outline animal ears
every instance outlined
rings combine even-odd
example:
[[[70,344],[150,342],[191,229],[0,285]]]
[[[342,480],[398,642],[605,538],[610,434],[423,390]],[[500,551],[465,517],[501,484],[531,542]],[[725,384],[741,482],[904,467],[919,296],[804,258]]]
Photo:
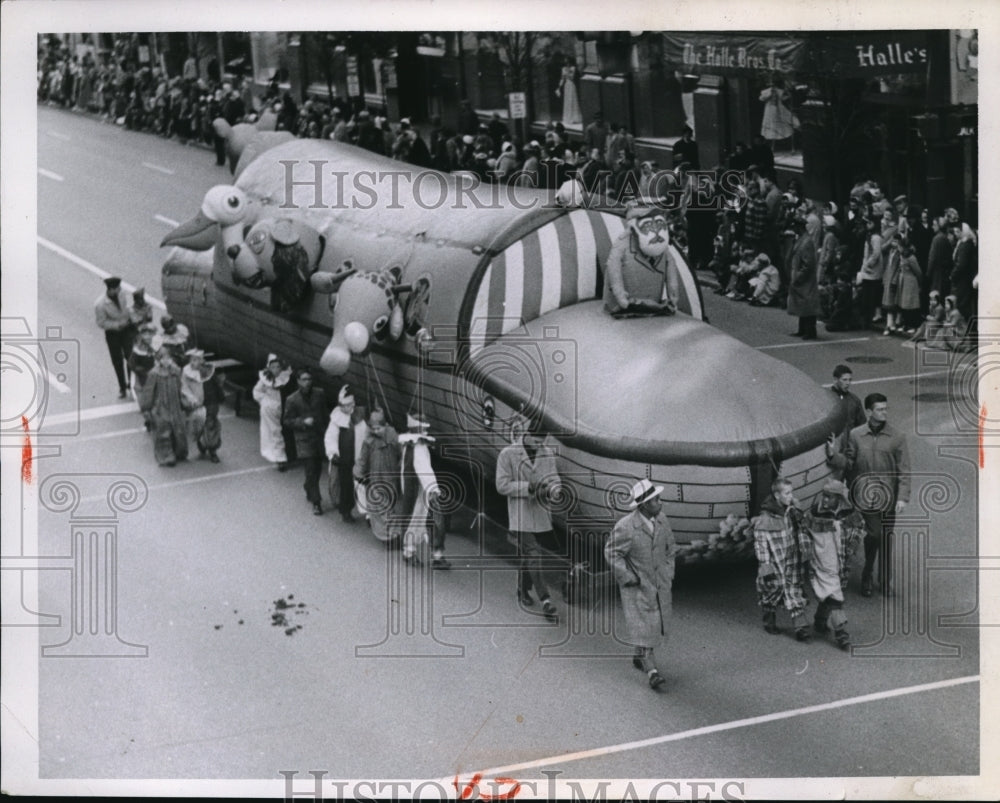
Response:
[[[401,280],[403,272],[403,268],[397,265],[390,268],[386,271],[392,278],[393,284],[398,284]]]
[[[300,239],[300,235],[291,219],[287,218],[281,218],[274,222],[271,229],[271,235],[275,242],[288,246],[298,243]]]

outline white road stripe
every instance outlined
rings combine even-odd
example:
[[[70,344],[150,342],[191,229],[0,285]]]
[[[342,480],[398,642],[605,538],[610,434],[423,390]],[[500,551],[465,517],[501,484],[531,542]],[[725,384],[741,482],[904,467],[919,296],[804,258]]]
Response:
[[[837,345],[845,343],[861,342],[871,340],[871,337],[829,340],[815,340],[803,342],[782,344],[775,344],[755,347],[759,350],[778,349],[782,348],[812,346],[831,345]]]
[[[901,380],[910,380],[921,379],[949,374],[950,370],[941,370],[932,372],[916,374],[907,374],[852,381],[852,386],[864,384],[870,384]],[[826,387],[832,387],[832,382],[823,386]]]
[[[785,711],[716,724],[652,738],[538,759],[531,761],[478,771],[487,778],[503,775],[511,775],[517,772],[555,764],[560,764],[655,746],[662,744],[741,728],[754,726],[801,716],[919,693],[942,689],[980,681],[980,675],[975,675],[888,690]],[[453,778],[444,778],[442,782],[451,783]]]
[[[160,172],[167,175],[174,175],[174,171],[168,168],[163,167],[158,165],[146,162],[141,162],[142,166],[152,170]]]
[[[63,133],[57,132],[58,131],[49,130],[47,133],[51,136],[58,139],[65,141],[70,141],[71,137]]]
[[[112,275],[78,256],[38,235],[36,239],[38,244],[103,279]],[[164,302],[147,294],[146,299],[149,304],[162,310],[166,310]],[[126,291],[131,293],[135,290],[135,286],[123,281],[122,286]]]
[[[225,472],[214,473],[197,477],[192,477],[187,479],[147,486],[149,491],[163,490],[195,484],[201,484],[209,481],[267,471],[275,471],[273,464],[269,464],[251,468]],[[106,494],[85,498],[81,501],[88,502],[98,501],[106,498]],[[194,463],[199,461],[190,459],[186,462]],[[178,466],[183,466],[185,462],[181,462]],[[163,471],[169,471],[169,468],[164,468]]]
[[[43,433],[46,424],[53,425],[60,425],[77,421],[89,421],[129,413],[138,413],[138,408],[134,402],[122,403],[92,408],[51,416],[44,416],[42,427]]]
[[[40,167],[36,170],[41,176],[60,182],[64,181],[64,177],[58,174]]]
[[[70,388],[66,385],[58,380],[52,372],[46,371],[47,380],[49,385],[59,392],[64,394],[70,392]]]
[[[127,436],[142,435],[146,434],[145,426],[141,427],[115,431],[80,437],[76,436],[72,436],[71,440],[67,439],[66,445],[74,445],[87,442]],[[235,418],[235,414],[230,413],[219,415],[220,421]],[[140,413],[136,407],[132,407],[132,413],[139,417]]]
[[[175,227],[179,225],[178,222],[167,217],[158,214],[154,214],[154,219],[167,225]]]

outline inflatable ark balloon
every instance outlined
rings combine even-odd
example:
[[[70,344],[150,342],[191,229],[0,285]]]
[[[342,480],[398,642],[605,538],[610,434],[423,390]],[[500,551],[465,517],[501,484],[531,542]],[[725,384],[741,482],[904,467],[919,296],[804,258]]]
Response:
[[[493,496],[496,457],[525,418],[539,421],[557,452],[563,491],[548,500],[563,532],[598,543],[627,508],[631,486],[644,476],[664,488],[665,511],[689,561],[752,554],[747,519],[756,514],[778,472],[793,483],[797,499],[809,501],[828,478],[823,442],[841,425],[834,396],[795,368],[744,344],[705,322],[697,281],[674,246],[668,251],[677,271],[676,314],[615,318],[606,311],[605,267],[612,244],[628,230],[622,210],[562,206],[540,189],[473,185],[472,179],[424,170],[341,143],[299,138],[260,148],[249,138],[253,159],[239,158],[234,183],[209,190],[197,215],[163,239],[172,249],[163,270],[163,290],[170,313],[187,325],[200,347],[259,367],[270,352],[319,370],[318,377],[335,390],[347,381],[398,425],[412,409],[429,421],[441,453],[479,481],[479,492]],[[465,500],[501,511],[497,498]]]

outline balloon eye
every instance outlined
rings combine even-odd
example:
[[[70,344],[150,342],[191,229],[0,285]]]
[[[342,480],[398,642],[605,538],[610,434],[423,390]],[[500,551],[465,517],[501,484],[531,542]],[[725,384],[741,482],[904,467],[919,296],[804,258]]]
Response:
[[[240,200],[238,196],[232,195],[228,197],[226,202],[230,208],[235,209],[240,205]]]
[[[247,242],[251,250],[258,255],[262,253],[267,241],[267,234],[262,231],[257,231],[250,236]]]
[[[389,321],[389,317],[386,315],[382,315],[377,318],[372,327],[374,334],[378,337],[383,335],[387,328]]]

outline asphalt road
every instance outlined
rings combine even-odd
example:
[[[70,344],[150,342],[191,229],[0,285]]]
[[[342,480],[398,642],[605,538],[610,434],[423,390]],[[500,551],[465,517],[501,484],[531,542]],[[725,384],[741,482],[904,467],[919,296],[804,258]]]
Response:
[[[455,568],[415,587],[364,527],[313,516],[302,495],[300,471],[278,474],[258,456],[257,421],[225,414],[220,465],[198,461],[160,470],[134,407],[121,402],[91,305],[104,288],[93,269],[114,272],[158,297],[162,235],[197,212],[205,189],[232,179],[211,153],[43,106],[38,112],[38,325],[60,327],[63,337],[80,342],[80,371],[49,391],[48,417],[61,423],[83,410],[79,433],[60,438],[61,456],[38,460],[38,474],[135,473],[149,490],[144,506],[120,517],[117,547],[117,635],[149,649],[146,658],[39,658],[39,770],[42,778],[260,778],[281,784],[281,770],[326,770],[329,778],[446,778],[478,769],[544,783],[543,769],[578,778],[765,778],[972,775],[979,774],[979,652],[975,574],[967,558],[977,554],[975,449],[965,413],[976,406],[956,371],[875,333],[840,333],[806,345],[787,335],[795,321],[779,310],[758,310],[706,293],[709,318],[727,331],[826,384],[838,361],[853,365],[859,395],[878,389],[889,397],[891,420],[909,433],[914,476],[909,562],[913,581],[890,603],[860,597],[856,577],[846,600],[855,653],[846,655],[822,637],[805,646],[789,635],[769,636],[760,628],[752,568],[688,572],[674,586],[674,630],[660,667],[668,678],[667,694],[654,694],[609,635],[574,633],[565,603],[557,625],[515,607],[513,563],[483,564],[472,520],[459,515],[447,544]],[[41,632],[41,645],[57,645],[70,637],[72,591],[69,571],[48,571],[39,581],[40,611],[63,618]],[[70,540],[67,514],[38,511],[41,554],[66,555]],[[407,642],[386,639],[389,613],[414,609],[431,623]],[[84,505],[101,505],[107,480],[87,476]],[[272,624],[274,613],[285,613],[293,633]],[[425,604],[407,605],[410,591]]]

